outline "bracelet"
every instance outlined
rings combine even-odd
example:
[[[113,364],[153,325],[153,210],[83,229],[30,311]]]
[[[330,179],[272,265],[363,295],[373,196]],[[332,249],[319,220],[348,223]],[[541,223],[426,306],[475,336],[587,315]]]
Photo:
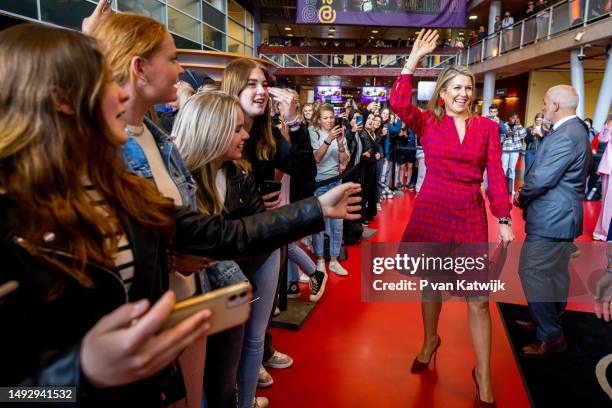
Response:
[[[499,218],[498,222],[502,225],[512,225],[512,219],[508,217],[502,217],[504,218]]]
[[[288,122],[286,122],[286,126],[290,127],[290,128],[295,126],[299,124],[300,123],[298,119],[297,118],[292,121]]]
[[[327,144],[325,145],[330,146],[331,144],[331,142],[327,142],[327,140],[324,140],[324,144]]]

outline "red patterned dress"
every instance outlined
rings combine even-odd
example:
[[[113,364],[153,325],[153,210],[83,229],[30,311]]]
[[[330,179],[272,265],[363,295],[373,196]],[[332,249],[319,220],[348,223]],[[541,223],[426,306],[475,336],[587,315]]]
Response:
[[[390,102],[391,107],[404,123],[418,135],[424,151],[426,164],[426,176],[414,206],[412,214],[402,240],[406,242],[488,242],[486,209],[480,189],[485,168],[488,175],[488,196],[492,213],[498,218],[510,216],[511,205],[506,181],[501,164],[501,148],[499,138],[498,126],[495,122],[477,115],[466,121],[466,130],[464,140],[461,144],[453,118],[446,114],[439,124],[431,111],[422,112],[411,103],[412,93],[412,75],[404,74],[397,79],[391,91]]]

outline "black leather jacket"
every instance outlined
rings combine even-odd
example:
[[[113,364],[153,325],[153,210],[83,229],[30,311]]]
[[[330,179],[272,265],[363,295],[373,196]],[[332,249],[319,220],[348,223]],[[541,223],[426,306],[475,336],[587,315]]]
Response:
[[[147,298],[153,304],[168,288],[168,272],[166,258],[166,247],[154,232],[137,223],[124,213],[118,215],[132,246],[135,262],[135,276],[129,294],[125,289],[117,271],[89,262],[86,271],[95,284],[95,288],[87,288],[71,277],[57,270],[52,264],[37,256],[31,248],[54,255],[57,260],[69,263],[74,261],[69,244],[51,231],[45,234],[46,242],[36,245],[23,239],[28,221],[18,203],[0,193],[0,284],[15,279],[20,285],[17,291],[0,300],[0,325],[2,332],[0,339],[0,384],[4,386],[76,386],[78,399],[83,406],[133,406],[156,407],[183,397],[184,389],[177,363],[168,367],[154,377],[128,386],[97,389],[90,384],[80,371],[80,344],[83,337],[100,318],[125,303]],[[325,228],[320,205],[314,197],[271,212],[267,211],[254,216],[233,221],[194,213],[184,208],[176,208],[176,232],[172,248],[184,252],[216,259],[231,259],[269,251]],[[48,291],[57,281],[58,273],[64,277],[64,286],[60,296],[52,301],[45,298]]]
[[[533,134],[534,126],[530,126],[526,131],[525,141],[527,148],[525,150],[536,153],[543,139],[546,135],[548,133],[548,129],[542,127],[542,131],[543,135],[541,137]]]
[[[266,211],[265,205],[258,191],[257,181],[256,183],[254,176],[233,163],[229,163],[225,168],[225,172],[227,183],[227,188],[224,205],[225,209],[224,214],[225,218],[229,220],[233,220],[245,217]],[[270,255],[271,251],[266,251],[259,255],[252,258],[237,261],[242,271],[249,279],[253,285],[252,278],[254,274]]]
[[[261,136],[253,129],[250,134],[250,138],[245,143],[244,155],[252,166],[252,173],[257,183],[261,183],[265,180],[274,180],[275,168],[291,176],[290,199],[291,203],[314,195],[314,182],[317,172],[313,151],[308,130],[305,125],[301,125],[296,131],[290,131],[290,143],[283,137],[279,129],[275,127],[271,128],[276,142],[276,155],[269,160],[261,160],[257,158],[257,141]]]

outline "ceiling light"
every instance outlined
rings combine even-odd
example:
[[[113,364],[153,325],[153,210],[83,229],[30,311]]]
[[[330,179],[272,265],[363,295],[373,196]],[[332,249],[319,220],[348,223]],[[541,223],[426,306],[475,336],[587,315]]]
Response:
[[[287,26],[287,27],[284,28],[285,31],[291,31],[292,29],[292,28]]]
[[[370,32],[373,34],[377,34],[379,31],[375,29]]]
[[[336,29],[334,27],[330,27],[328,31],[332,33],[336,31]]]
[[[334,36],[332,33],[328,33],[328,37],[331,38],[335,37]]]
[[[368,38],[373,39],[374,39],[374,36],[371,36]]]
[[[478,16],[474,15],[470,15],[469,18],[469,20],[474,20],[478,19]]]
[[[295,35],[291,33],[290,33],[286,35],[289,37],[293,37]]]
[[[420,33],[420,31],[418,31],[414,33],[416,34],[414,35],[419,35]]]

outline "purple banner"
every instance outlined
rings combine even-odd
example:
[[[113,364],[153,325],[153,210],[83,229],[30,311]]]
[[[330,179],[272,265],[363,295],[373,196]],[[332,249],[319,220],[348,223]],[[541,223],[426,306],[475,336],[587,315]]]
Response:
[[[327,24],[409,27],[456,27],[463,28],[467,26],[467,1],[463,0],[297,0],[297,24]]]

